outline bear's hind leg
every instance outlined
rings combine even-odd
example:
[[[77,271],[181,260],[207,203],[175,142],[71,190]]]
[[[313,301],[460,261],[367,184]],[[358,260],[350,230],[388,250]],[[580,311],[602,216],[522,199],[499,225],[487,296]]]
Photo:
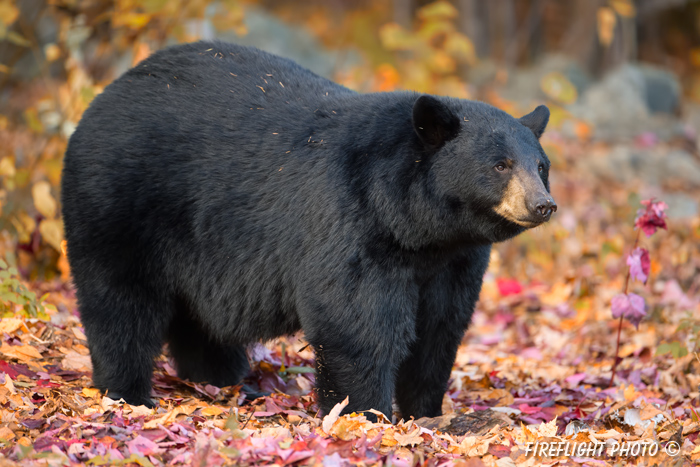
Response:
[[[247,375],[250,369],[244,345],[219,343],[204,329],[201,324],[192,318],[186,310],[181,309],[171,324],[167,339],[169,346],[170,353],[174,359],[179,377],[195,382],[208,383],[220,387],[236,385]]]

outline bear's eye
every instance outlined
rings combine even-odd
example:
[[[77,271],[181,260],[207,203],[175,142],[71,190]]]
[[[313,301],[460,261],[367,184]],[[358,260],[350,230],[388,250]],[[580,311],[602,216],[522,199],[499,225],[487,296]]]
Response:
[[[502,163],[498,163],[495,167],[497,171],[501,172],[505,171],[507,167],[505,163],[501,162]]]

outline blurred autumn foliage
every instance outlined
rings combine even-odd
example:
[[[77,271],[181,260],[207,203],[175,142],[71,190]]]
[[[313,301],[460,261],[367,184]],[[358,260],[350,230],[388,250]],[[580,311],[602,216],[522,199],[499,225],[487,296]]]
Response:
[[[286,22],[302,26],[332,51],[350,47],[360,52],[361,61],[335,70],[335,79],[352,88],[365,92],[401,89],[485,100],[515,114],[529,110],[522,104],[506,99],[489,86],[478,88],[468,81],[467,73],[479,60],[494,58],[500,63],[493,78],[494,83],[508,81],[508,63],[520,63],[554,41],[591,43],[598,52],[583,58],[601,65],[618,49],[625,53],[630,47],[629,23],[639,16],[640,31],[644,31],[650,2],[625,0],[573,2],[522,0],[485,2],[411,1],[378,2],[362,1],[308,2],[237,0],[212,1],[182,0],[94,0],[0,0],[0,175],[0,253],[15,256],[19,271],[28,278],[68,277],[68,266],[61,249],[63,231],[57,199],[62,157],[68,138],[91,100],[117,75],[164,45],[227,33],[246,35],[245,9],[266,10]],[[542,76],[540,88],[552,108],[552,123],[557,126],[568,120],[576,136],[586,141],[591,135],[590,123],[572,115],[565,107],[578,99],[578,88],[562,72],[554,71]],[[699,66],[697,48],[687,50],[689,67]],[[581,33],[562,34],[560,23],[573,20],[572,26]],[[639,38],[641,50],[646,44]]]
[[[685,0],[392,0],[0,0],[0,318],[0,457],[33,465],[225,465],[296,464],[473,465],[538,465],[524,451],[526,442],[581,439],[584,428],[604,440],[680,441],[685,457],[652,459],[662,466],[700,463],[700,356],[700,105],[700,2]],[[80,324],[63,243],[59,187],[62,159],[69,138],[91,100],[119,75],[160,47],[201,38],[234,40],[292,56],[303,64],[361,93],[403,89],[486,101],[517,116],[545,102],[553,114],[542,144],[552,162],[552,192],[560,207],[551,222],[494,248],[471,331],[465,335],[443,405],[445,416],[419,423],[374,424],[361,417],[331,415],[321,420],[313,399],[313,353],[300,336],[253,347],[251,382],[273,394],[243,406],[239,387],[220,388],[180,380],[165,357],[158,360],[155,379],[159,408],[120,406],[91,386],[89,351]],[[639,228],[651,229],[650,216],[634,217],[643,199],[656,199],[666,229],[638,244]],[[615,456],[592,461],[598,465],[620,465]],[[578,466],[578,460],[543,460]]]
[[[63,229],[57,200],[62,158],[69,137],[90,102],[114,76],[113,63],[126,60],[127,67],[146,57],[153,49],[172,41],[192,41],[198,38],[196,28],[187,28],[187,21],[203,18],[209,2],[173,1],[106,1],[88,2],[76,1],[56,2],[3,0],[0,4],[0,37],[3,41],[0,51],[0,83],[3,87],[2,107],[0,111],[0,175],[3,179],[0,194],[0,253],[10,253],[22,273],[30,277],[50,279],[59,274],[68,278],[68,266],[62,251]],[[215,27],[245,32],[242,9],[237,1],[217,2],[213,23]]]

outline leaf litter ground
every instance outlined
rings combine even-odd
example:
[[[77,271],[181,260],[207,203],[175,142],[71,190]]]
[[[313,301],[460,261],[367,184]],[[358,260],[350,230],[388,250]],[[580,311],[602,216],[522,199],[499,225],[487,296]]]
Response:
[[[246,382],[272,394],[247,404],[239,387],[221,388],[180,380],[165,355],[157,361],[153,389],[160,406],[153,410],[117,403],[91,386],[89,354],[70,285],[56,282],[32,284],[37,293],[49,292],[48,302],[58,306],[50,321],[9,317],[0,321],[0,465],[325,465],[455,465],[470,466],[599,465],[697,465],[700,461],[700,363],[697,325],[700,315],[700,219],[668,220],[668,229],[643,242],[651,256],[650,275],[645,285],[638,283],[630,289],[646,298],[648,314],[637,330],[629,322],[624,325],[615,384],[609,388],[618,320],[611,317],[610,302],[623,288],[627,255],[632,251],[634,214],[641,198],[664,195],[660,188],[617,186],[605,180],[593,180],[576,168],[575,160],[591,149],[594,157],[606,148],[587,148],[553,139],[547,142],[556,156],[552,190],[561,210],[551,223],[495,248],[474,321],[459,350],[449,389],[444,399],[442,418],[372,423],[362,416],[330,414],[321,418],[313,397],[313,353],[299,335],[250,348],[253,372]],[[602,452],[551,452],[532,448],[561,442],[599,444]],[[654,455],[614,451],[623,442],[658,443],[659,452]],[[668,445],[677,445],[679,452],[669,456]],[[670,181],[666,189],[679,189]]]

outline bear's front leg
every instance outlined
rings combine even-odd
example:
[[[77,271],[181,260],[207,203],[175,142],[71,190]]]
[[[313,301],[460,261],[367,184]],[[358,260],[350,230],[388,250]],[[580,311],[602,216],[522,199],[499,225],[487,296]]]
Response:
[[[408,420],[411,416],[417,419],[423,417],[435,417],[442,414],[442,401],[447,388],[456,353],[466,326],[460,322],[420,320],[417,326],[417,339],[412,345],[409,357],[403,361],[398,371],[396,379],[396,399],[403,419]]]
[[[401,362],[408,354],[408,349],[415,337],[415,308],[417,304],[417,291],[413,292],[409,286],[367,277],[350,290],[344,290],[336,285],[342,281],[328,281],[318,287],[329,292],[320,300],[310,300],[302,315],[302,323],[307,339],[316,351],[316,386],[319,406],[323,414],[328,414],[335,405],[349,396],[349,403],[342,413],[362,412],[372,409],[380,411],[391,421],[395,374]],[[365,413],[371,419],[375,419],[374,415]]]
[[[407,420],[411,416],[417,418],[438,416],[442,414],[442,403],[458,348],[464,333],[469,324],[481,288],[483,275],[488,265],[490,247],[479,247],[468,250],[464,256],[456,259],[439,274],[421,288],[416,324],[416,338],[411,346],[409,355],[402,363],[397,373],[396,382],[396,399],[403,418]]]

